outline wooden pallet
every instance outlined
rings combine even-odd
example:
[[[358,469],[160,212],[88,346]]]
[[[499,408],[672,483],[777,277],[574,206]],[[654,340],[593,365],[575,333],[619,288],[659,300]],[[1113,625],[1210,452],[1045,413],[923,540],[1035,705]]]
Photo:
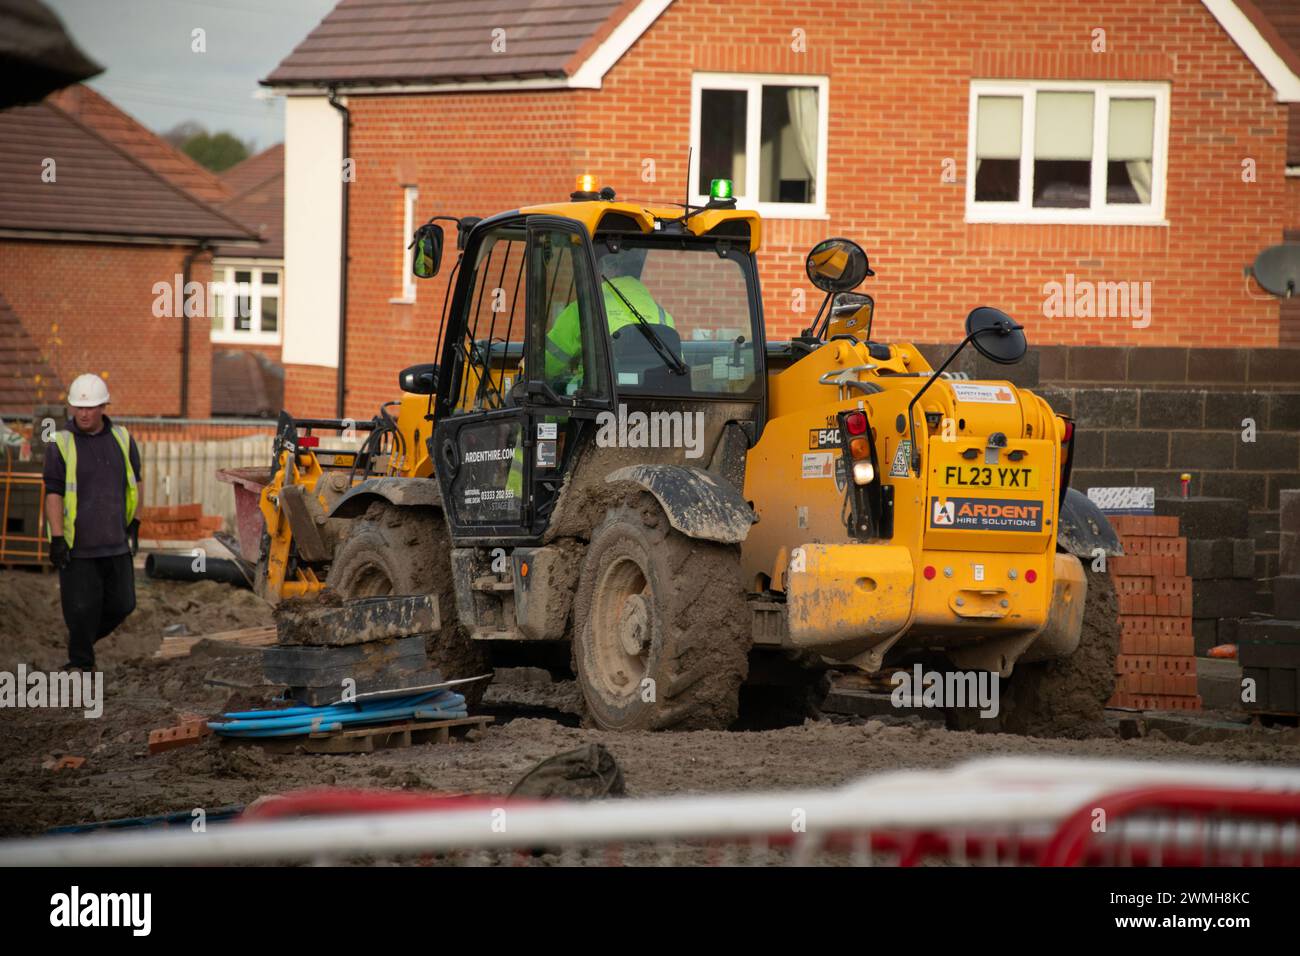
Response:
[[[252,648],[268,647],[276,644],[276,628],[272,626],[264,626],[200,635],[188,635],[164,636],[161,644],[153,657],[167,659],[189,656],[199,642],[205,640]]]
[[[221,737],[222,745],[252,745],[261,747],[268,752],[279,754],[301,752],[312,754],[336,754],[369,753],[379,750],[407,747],[418,744],[439,743],[451,743],[453,730],[462,733],[489,725],[494,719],[491,715],[436,721],[411,721],[365,727],[328,733],[279,738],[255,738]]]

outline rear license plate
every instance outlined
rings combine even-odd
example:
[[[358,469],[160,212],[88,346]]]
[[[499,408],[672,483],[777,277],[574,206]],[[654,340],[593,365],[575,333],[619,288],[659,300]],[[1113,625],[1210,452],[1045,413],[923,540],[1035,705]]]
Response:
[[[940,466],[941,474],[941,484],[946,487],[965,488],[985,488],[1031,490],[1037,490],[1039,486],[1039,469],[1031,466],[997,465],[977,465],[945,464]]]

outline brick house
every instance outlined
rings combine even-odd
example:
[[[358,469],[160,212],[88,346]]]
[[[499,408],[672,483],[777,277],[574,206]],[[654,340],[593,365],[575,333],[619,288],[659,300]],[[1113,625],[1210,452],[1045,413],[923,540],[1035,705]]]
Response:
[[[204,417],[210,415],[212,359],[208,315],[182,316],[186,281],[208,285],[212,246],[258,248],[257,234],[213,205],[230,197],[222,182],[88,88],[74,86],[39,103],[0,111],[0,293],[7,303],[6,340],[13,348],[0,355],[10,379],[51,369],[56,382],[12,394],[58,403],[65,387],[80,372],[93,371],[107,377],[117,414]],[[166,283],[176,294],[160,297],[157,284]]]
[[[427,3],[345,0],[263,81],[286,96],[286,403],[302,413],[333,413],[341,379],[349,415],[367,415],[393,394],[396,369],[430,356],[443,297],[443,278],[415,286],[403,273],[409,226],[435,213],[484,214],[568,195],[577,173],[590,172],[629,198],[672,201],[701,196],[712,176],[732,177],[742,203],[766,214],[761,265],[767,326],[776,338],[807,324],[799,309],[805,250],[826,234],[855,237],[871,254],[880,337],[937,343],[955,341],[970,307],[989,302],[1023,318],[1045,365],[1064,365],[1069,347],[1164,348],[1187,370],[1190,352],[1227,345],[1260,350],[1300,343],[1300,321],[1284,329],[1279,302],[1243,279],[1243,268],[1300,223],[1300,124],[1294,104],[1300,103],[1300,28],[1287,0],[1172,0],[1145,4],[885,0],[867,6],[827,7],[777,0],[649,0],[504,3],[430,17]],[[1069,291],[1096,282],[1148,291],[1149,316],[1047,314],[1050,283]],[[340,283],[344,114],[348,118],[347,275]],[[344,330],[338,324],[340,293],[347,297]],[[341,330],[347,355],[339,373]]]
[[[283,144],[276,144],[226,171],[219,177],[228,194],[219,207],[226,213],[256,231],[261,241],[255,250],[236,244],[214,248],[212,267],[215,282],[223,282],[234,294],[220,298],[221,309],[211,317],[211,340],[213,344],[213,415],[275,416],[283,406],[284,372],[281,362],[282,340],[281,318],[284,290],[283,235],[284,177]]]

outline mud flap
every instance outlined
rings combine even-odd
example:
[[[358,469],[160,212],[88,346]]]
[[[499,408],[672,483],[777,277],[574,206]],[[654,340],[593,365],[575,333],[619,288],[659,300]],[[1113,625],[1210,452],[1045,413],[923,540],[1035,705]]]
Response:
[[[654,495],[667,516],[672,527],[688,537],[728,544],[743,542],[756,518],[751,507],[734,487],[705,471],[685,466],[644,464],[620,468],[610,473],[605,480],[610,483],[628,481],[638,484]]]
[[[1118,556],[1124,553],[1118,536],[1104,514],[1093,501],[1079,491],[1072,488],[1067,491],[1059,512],[1057,542],[1058,549],[1083,559],[1092,560],[1096,555],[1096,550],[1100,549],[1108,556]]]
[[[329,518],[351,518],[363,515],[371,503],[381,499],[399,507],[440,507],[442,503],[441,493],[436,480],[428,478],[383,477],[368,479],[355,486],[339,499],[329,514]]]

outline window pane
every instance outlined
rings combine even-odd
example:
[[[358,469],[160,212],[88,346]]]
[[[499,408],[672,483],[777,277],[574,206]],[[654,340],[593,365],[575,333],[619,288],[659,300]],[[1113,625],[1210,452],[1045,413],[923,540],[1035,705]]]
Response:
[[[262,272],[262,283],[265,285],[278,285],[279,276],[278,272]]]
[[[700,152],[698,193],[708,196],[712,179],[732,179],[734,195],[746,194],[745,158],[747,93],[743,91],[701,90]]]
[[[270,297],[261,297],[261,310],[260,327],[263,332],[275,333],[278,328],[278,298]]]
[[[1151,189],[1155,104],[1154,99],[1114,99],[1110,101],[1108,143],[1107,186],[1107,203],[1150,204]]]
[[[1022,97],[978,97],[977,106],[975,200],[993,202],[1017,202],[1019,197],[1023,101]]]
[[[779,202],[811,203],[816,201],[816,171],[818,163],[818,91],[816,87],[764,86],[762,92],[762,114],[760,160],[760,202]]]
[[[517,378],[525,329],[524,232],[518,226],[503,226],[490,233],[479,246],[471,292],[465,303],[465,332],[460,344],[462,368],[457,371],[459,394],[455,410],[460,413],[478,409],[500,407]]]
[[[251,271],[235,271],[235,283],[251,283],[252,279],[252,275]]]
[[[252,297],[246,294],[248,288],[242,287],[235,301],[237,310],[234,320],[234,330],[239,331],[249,331],[252,326]]]
[[[225,299],[220,293],[215,293],[213,299],[213,313],[211,317],[211,330],[221,332],[224,328],[224,321]]]
[[[532,300],[541,311],[540,326],[546,331],[533,345],[533,358],[529,363],[531,376],[546,382],[559,396],[585,395],[592,397],[605,393],[605,374],[601,361],[603,353],[593,340],[591,332],[598,313],[590,297],[593,282],[602,282],[601,277],[590,277],[580,235],[563,230],[536,233],[530,251],[530,282],[537,293]]]
[[[1041,92],[1036,97],[1033,203],[1036,207],[1059,208],[1088,208],[1091,204],[1091,164],[1093,144],[1094,93]]]
[[[597,245],[600,274],[612,282],[602,283],[615,382],[623,394],[698,395],[751,394],[757,383],[754,334],[750,313],[750,298],[743,255],[733,250],[722,256],[711,243],[667,247],[662,244],[640,244],[631,240],[617,250]],[[690,374],[674,374],[661,351],[641,332],[636,312],[648,321],[662,348],[685,364]]]

